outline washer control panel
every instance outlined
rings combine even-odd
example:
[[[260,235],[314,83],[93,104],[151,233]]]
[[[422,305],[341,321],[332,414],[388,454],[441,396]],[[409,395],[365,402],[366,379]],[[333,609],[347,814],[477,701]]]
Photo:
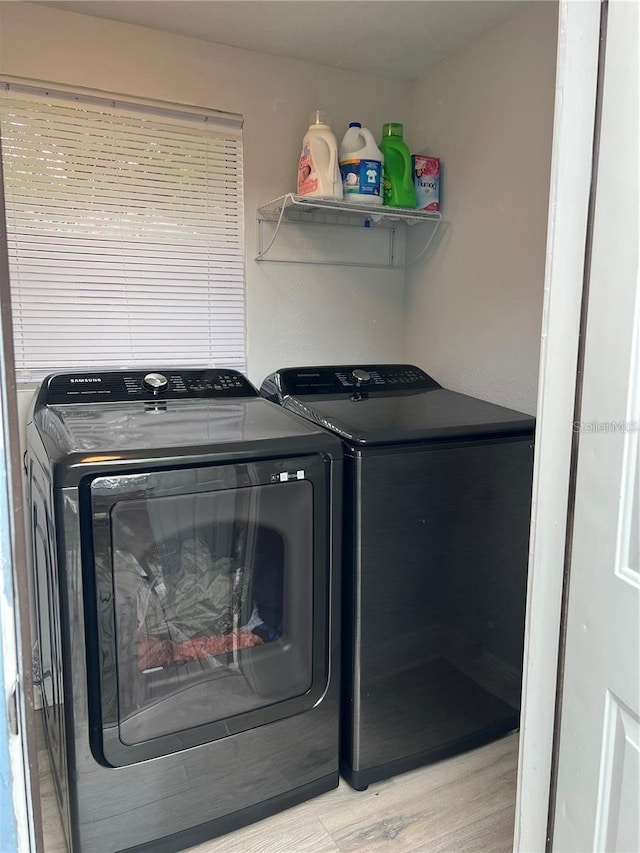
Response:
[[[281,390],[285,395],[298,396],[316,394],[332,395],[353,392],[359,390],[368,392],[382,391],[386,392],[403,390],[408,391],[428,390],[441,387],[435,380],[419,368],[412,365],[400,364],[388,365],[351,365],[284,369],[279,372]]]
[[[176,400],[182,399],[255,397],[260,396],[253,385],[237,370],[211,368],[203,370],[180,369],[176,370],[165,370],[94,372],[53,375],[46,380],[40,391],[39,402],[46,404],[58,404],[85,402],[89,403],[106,402]]]

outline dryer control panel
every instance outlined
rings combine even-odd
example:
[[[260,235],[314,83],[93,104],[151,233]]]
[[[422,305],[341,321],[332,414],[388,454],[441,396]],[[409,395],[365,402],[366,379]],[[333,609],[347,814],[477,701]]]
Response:
[[[416,366],[404,364],[389,364],[385,365],[351,365],[284,369],[279,372],[281,392],[286,395],[297,396],[320,394],[328,395],[349,394],[359,390],[370,392],[381,391],[422,391],[441,387],[434,379]]]
[[[38,399],[38,403],[54,405],[77,403],[91,403],[133,401],[178,400],[200,398],[231,398],[259,396],[257,389],[239,372],[234,370],[212,368],[199,370],[183,369],[170,369],[75,373],[51,375],[42,385]]]

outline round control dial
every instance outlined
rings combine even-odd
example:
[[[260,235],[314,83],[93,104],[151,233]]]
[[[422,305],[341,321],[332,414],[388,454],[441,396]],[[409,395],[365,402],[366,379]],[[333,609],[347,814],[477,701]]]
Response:
[[[355,382],[357,387],[371,382],[371,377],[369,373],[363,369],[357,368],[352,371],[352,377]]]
[[[169,382],[168,378],[162,374],[158,373],[150,373],[144,376],[142,384],[145,389],[156,395],[164,391],[168,388]]]

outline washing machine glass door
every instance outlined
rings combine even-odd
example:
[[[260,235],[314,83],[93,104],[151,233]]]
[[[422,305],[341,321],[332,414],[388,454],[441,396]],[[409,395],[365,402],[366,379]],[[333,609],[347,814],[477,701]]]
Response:
[[[327,684],[327,581],[323,551],[324,463],[312,456],[291,463],[301,478],[283,482],[271,462],[97,478],[91,484],[93,558],[85,573],[89,585],[93,574],[96,607],[93,667],[100,698],[99,742],[93,745],[107,762],[116,766],[180,749],[287,716],[317,702]]]

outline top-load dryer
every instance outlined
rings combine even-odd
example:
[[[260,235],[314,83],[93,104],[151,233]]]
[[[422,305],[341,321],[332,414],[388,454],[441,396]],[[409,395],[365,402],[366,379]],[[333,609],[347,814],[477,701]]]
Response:
[[[533,417],[446,389],[413,365],[344,365],[283,369],[266,378],[261,390],[264,396],[342,438],[345,450],[343,688],[341,771],[355,788],[487,742],[517,727],[519,719],[533,452],[534,422]]]
[[[242,375],[233,370],[92,372],[51,376],[37,394],[28,425],[27,465],[37,597],[37,611],[45,732],[65,830],[72,851],[95,853],[129,850],[171,851],[235,828],[338,785],[338,584],[342,449],[339,441],[327,432],[267,403]]]

